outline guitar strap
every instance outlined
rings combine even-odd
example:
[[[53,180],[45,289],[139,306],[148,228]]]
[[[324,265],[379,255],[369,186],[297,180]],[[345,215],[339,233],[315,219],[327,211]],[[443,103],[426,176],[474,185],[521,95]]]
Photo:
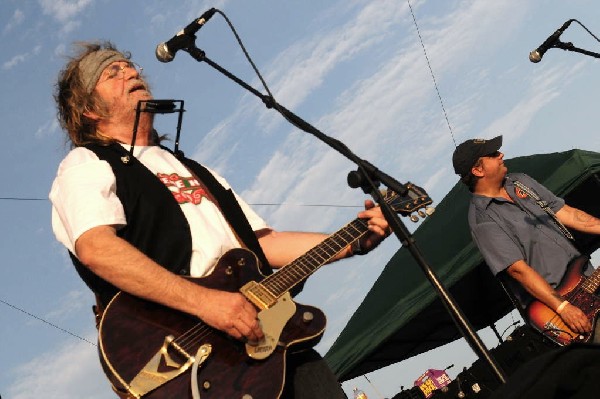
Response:
[[[564,225],[557,217],[555,213],[551,210],[546,201],[542,200],[536,192],[532,189],[526,186],[519,181],[515,180],[513,182],[515,186],[527,194],[531,198],[535,201],[537,205],[551,217],[554,221],[558,228],[564,236],[573,241],[574,241],[574,238],[567,228]]]
[[[273,272],[255,234],[231,190],[225,189],[209,171],[202,165],[179,154],[174,154],[177,158],[198,180],[204,187],[211,200],[221,211],[237,238],[241,246],[253,252],[259,260],[259,266],[263,275],[269,275]],[[169,149],[162,147],[168,151]]]

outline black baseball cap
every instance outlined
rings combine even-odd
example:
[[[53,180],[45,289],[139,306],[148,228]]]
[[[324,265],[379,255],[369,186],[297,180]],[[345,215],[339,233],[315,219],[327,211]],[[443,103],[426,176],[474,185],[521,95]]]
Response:
[[[489,155],[499,150],[502,144],[502,136],[498,136],[488,140],[476,138],[468,140],[457,146],[453,154],[452,160],[455,173],[463,177],[470,173],[471,169],[480,157]]]

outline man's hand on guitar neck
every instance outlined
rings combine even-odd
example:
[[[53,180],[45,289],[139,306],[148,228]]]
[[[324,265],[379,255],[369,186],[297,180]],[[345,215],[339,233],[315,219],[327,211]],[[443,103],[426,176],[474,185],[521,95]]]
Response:
[[[391,229],[379,206],[376,206],[372,200],[365,200],[364,205],[366,209],[358,214],[359,218],[367,220],[367,226],[369,230],[359,241],[359,245],[363,254],[372,250],[376,247],[387,237],[391,234]]]
[[[330,236],[327,234],[312,232],[281,231],[277,231],[270,229],[264,229],[257,232],[257,237],[271,267],[276,268],[280,268],[290,263]],[[358,213],[358,217],[367,221],[367,225],[368,231],[359,239],[360,243],[361,253],[367,253],[376,247],[385,238],[390,235],[391,229],[383,215],[379,206],[375,206],[374,202],[370,200],[365,200],[365,210]],[[341,251],[338,255],[331,259],[331,262],[352,256],[353,252],[350,245],[345,250]]]

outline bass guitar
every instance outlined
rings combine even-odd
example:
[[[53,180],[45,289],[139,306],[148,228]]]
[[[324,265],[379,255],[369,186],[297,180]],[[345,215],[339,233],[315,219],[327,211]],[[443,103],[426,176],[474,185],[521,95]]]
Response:
[[[290,290],[308,277],[368,231],[366,221],[357,218],[294,261],[269,276],[261,275],[258,260],[252,252],[241,248],[228,251],[220,258],[211,276],[189,279],[202,286],[232,292],[240,292],[259,310],[258,317],[265,338],[256,344],[244,343],[234,339],[187,314],[120,292],[107,305],[99,325],[99,349],[102,366],[115,391],[123,398],[178,399],[205,399],[242,398],[247,399],[280,398],[285,381],[286,353],[291,346],[296,350],[314,346],[322,337],[326,323],[325,315],[317,308],[296,303],[291,299]],[[390,191],[385,194],[385,200],[395,211],[407,216],[416,211],[423,217],[422,209],[432,202],[425,192],[417,186],[407,183],[407,194],[402,196]]]
[[[600,298],[596,293],[600,285],[600,268],[587,277],[583,274],[589,258],[585,256],[579,256],[570,262],[566,273],[556,291],[573,305],[581,309],[594,327],[600,310]],[[592,334],[580,334],[571,330],[557,313],[540,301],[535,300],[526,308],[526,314],[532,326],[558,345],[567,345],[574,342],[589,342],[592,338]]]

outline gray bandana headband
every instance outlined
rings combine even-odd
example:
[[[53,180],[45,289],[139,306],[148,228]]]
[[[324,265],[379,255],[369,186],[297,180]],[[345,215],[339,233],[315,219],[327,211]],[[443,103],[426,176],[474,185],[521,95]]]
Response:
[[[87,55],[79,62],[79,74],[85,90],[89,94],[93,91],[99,79],[102,72],[106,67],[114,62],[123,61],[129,62],[129,60],[120,52],[113,50],[98,50]]]

